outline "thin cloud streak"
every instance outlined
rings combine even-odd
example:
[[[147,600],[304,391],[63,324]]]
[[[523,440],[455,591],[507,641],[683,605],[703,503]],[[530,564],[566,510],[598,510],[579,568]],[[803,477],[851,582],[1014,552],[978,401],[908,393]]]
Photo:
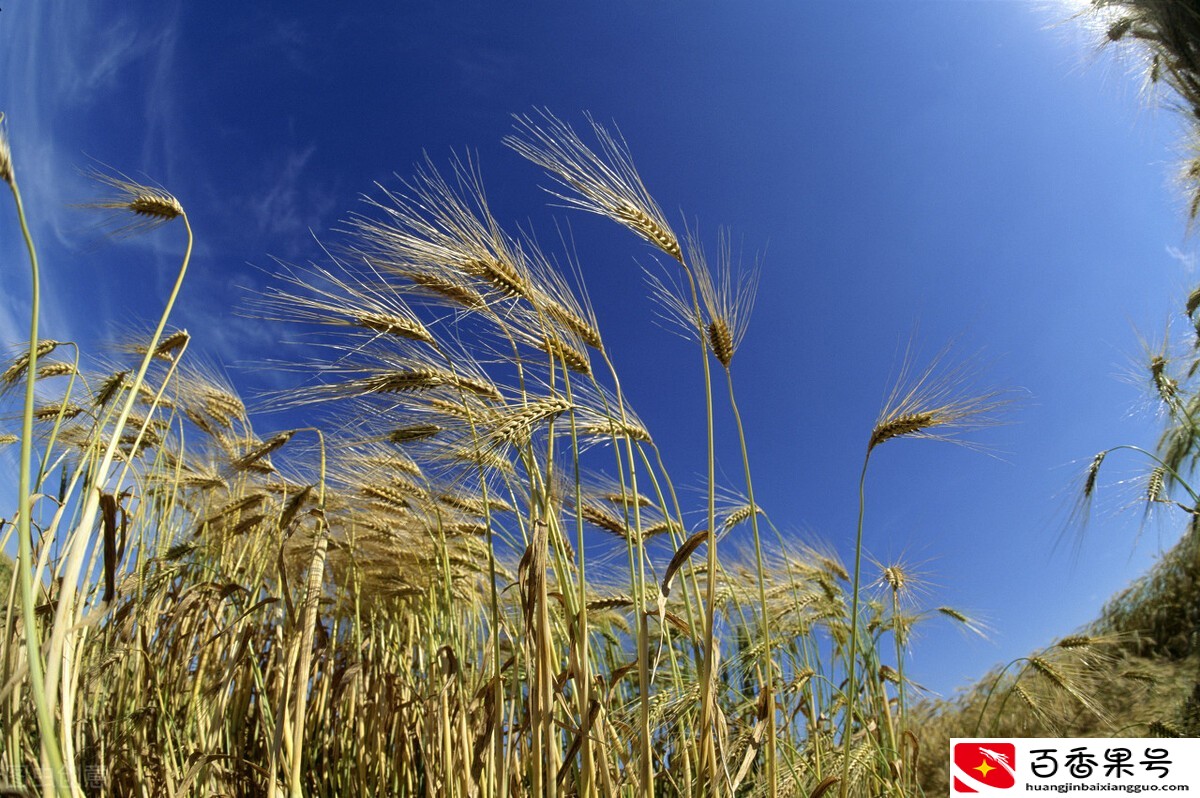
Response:
[[[4,96],[15,169],[42,269],[43,286],[70,285],[78,280],[80,259],[87,258],[90,278],[103,271],[96,264],[104,253],[80,252],[94,247],[95,229],[72,203],[82,201],[95,193],[79,170],[88,163],[84,152],[104,152],[103,131],[81,124],[122,85],[129,71],[149,61],[152,82],[145,109],[149,122],[145,148],[170,151],[165,138],[170,134],[166,84],[175,32],[174,15],[163,28],[146,31],[143,20],[135,21],[117,11],[51,4],[28,4],[8,10],[0,35],[0,96]],[[76,315],[64,308],[65,292],[43,290],[40,309],[43,334],[70,341],[90,331],[80,328]],[[0,304],[0,333],[25,328],[28,309],[20,300]],[[28,269],[15,269],[6,279],[9,297],[29,297]],[[88,315],[93,320],[107,315],[104,291],[95,291],[88,299],[97,304]],[[11,264],[26,260],[17,236],[5,236],[15,247],[5,254]]]

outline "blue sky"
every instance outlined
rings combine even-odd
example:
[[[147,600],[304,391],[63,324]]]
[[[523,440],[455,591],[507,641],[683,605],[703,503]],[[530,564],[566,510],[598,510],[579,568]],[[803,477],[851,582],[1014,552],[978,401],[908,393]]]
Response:
[[[1137,334],[1157,342],[1197,276],[1180,193],[1173,187],[1180,128],[1174,113],[1142,95],[1133,63],[1102,54],[1065,5],[1010,2],[526,3],[518,11],[498,3],[375,4],[349,13],[327,3],[265,3],[239,8],[165,2],[86,5],[10,0],[0,13],[0,102],[45,266],[44,335],[98,345],[152,322],[168,290],[182,240],[178,229],[111,245],[77,204],[96,195],[79,171],[99,162],[160,182],[186,205],[199,238],[195,260],[173,321],[194,333],[193,347],[250,395],[292,379],[253,368],[291,332],[232,313],[268,284],[271,256],[301,262],[323,258],[317,245],[378,181],[394,187],[427,153],[436,164],[465,151],[476,155],[497,217],[557,241],[554,219],[569,219],[591,297],[630,398],[659,441],[678,483],[701,484],[703,404],[693,349],[658,324],[640,277],[656,256],[610,223],[548,207],[547,178],[500,144],[514,114],[542,106],[579,125],[584,111],[619,126],[651,191],[672,220],[696,221],[710,235],[727,224],[749,259],[761,252],[762,282],[749,334],[734,363],[761,503],[790,534],[852,551],[858,471],[868,434],[911,336],[926,359],[953,339],[958,356],[977,359],[982,382],[1019,391],[1007,425],[979,434],[994,456],[930,442],[898,441],[875,452],[869,484],[866,545],[876,558],[914,560],[936,582],[928,599],[984,617],[993,630],[989,641],[969,640],[948,626],[928,626],[914,656],[912,676],[943,693],[1082,624],[1177,535],[1178,519],[1150,525],[1136,543],[1141,511],[1120,509],[1136,489],[1111,483],[1143,474],[1141,463],[1114,458],[1100,488],[1107,496],[1078,554],[1055,546],[1080,473],[1097,450],[1121,443],[1154,444],[1159,421],[1146,411],[1146,388],[1122,377],[1141,354]],[[29,289],[13,214],[0,214],[0,342],[23,341]],[[722,468],[734,483],[741,465],[731,447],[722,451]]]

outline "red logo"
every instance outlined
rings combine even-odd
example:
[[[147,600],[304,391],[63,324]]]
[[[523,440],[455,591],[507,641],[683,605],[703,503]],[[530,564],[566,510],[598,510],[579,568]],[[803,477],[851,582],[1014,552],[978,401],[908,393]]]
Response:
[[[955,744],[952,754],[951,770],[953,790],[957,794],[978,793],[981,788],[1006,789],[1015,786],[1015,744],[985,741]]]

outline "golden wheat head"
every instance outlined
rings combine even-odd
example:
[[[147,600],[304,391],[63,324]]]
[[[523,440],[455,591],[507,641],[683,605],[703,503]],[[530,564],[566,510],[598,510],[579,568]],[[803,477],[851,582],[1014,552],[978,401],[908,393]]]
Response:
[[[917,377],[910,377],[910,362],[907,356],[899,378],[872,429],[868,443],[868,451],[889,440],[901,437],[915,437],[964,443],[955,436],[963,431],[996,423],[995,414],[1012,400],[1002,392],[995,389],[973,393],[963,387],[970,377],[965,365],[943,368],[942,363],[945,354],[944,350]]]
[[[515,116],[518,134],[505,137],[505,143],[522,156],[552,173],[570,194],[550,193],[572,206],[607,217],[630,229],[681,263],[683,259],[680,243],[638,174],[624,140],[588,117],[588,122],[599,146],[599,152],[593,149],[567,124],[542,110],[540,122],[528,116]]]
[[[14,179],[13,167],[11,153],[7,131],[7,128],[4,122],[4,114],[0,112],[0,178],[11,185]]]
[[[154,229],[184,215],[184,210],[180,202],[164,189],[139,183],[119,173],[110,173],[94,169],[86,174],[109,190],[109,195],[93,202],[84,203],[81,207],[107,211],[113,214],[114,224],[113,234],[122,237],[140,234]]]

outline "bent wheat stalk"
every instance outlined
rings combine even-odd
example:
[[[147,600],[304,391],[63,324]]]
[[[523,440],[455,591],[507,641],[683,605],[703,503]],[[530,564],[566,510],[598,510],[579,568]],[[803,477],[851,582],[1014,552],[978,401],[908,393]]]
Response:
[[[92,207],[126,211],[135,215],[133,227],[124,228],[126,232],[145,229],[180,218],[185,226],[187,241],[183,259],[170,295],[114,426],[114,430],[101,460],[84,489],[86,494],[77,524],[68,539],[66,564],[63,570],[62,589],[55,612],[47,660],[45,679],[49,709],[54,712],[60,672],[68,667],[73,642],[78,585],[100,502],[121,438],[121,433],[129,418],[186,275],[193,247],[194,236],[188,217],[177,200],[162,190],[147,188],[118,177],[102,179],[118,192],[113,199],[94,203]],[[64,696],[72,687],[65,682],[61,686]]]
[[[31,523],[32,501],[30,479],[32,452],[33,420],[37,368],[40,295],[40,276],[36,250],[29,229],[13,165],[2,114],[0,114],[0,176],[8,185],[14,198],[18,219],[31,265],[31,309],[30,336],[26,367],[26,387],[22,420],[18,489],[18,562],[22,615],[31,688],[34,700],[41,739],[40,745],[43,764],[51,769],[53,789],[46,785],[51,797],[56,789],[66,794],[69,790],[55,728],[52,702],[47,696],[40,649],[40,636],[35,617],[35,601],[33,587]]]
[[[990,415],[1007,402],[1000,391],[991,390],[977,395],[961,394],[962,383],[968,376],[963,366],[942,370],[941,362],[947,353],[944,349],[917,378],[908,379],[910,364],[908,352],[894,387],[869,436],[858,486],[858,507],[852,587],[850,629],[847,657],[847,680],[845,710],[843,722],[843,767],[840,796],[846,798],[850,785],[853,731],[858,707],[857,659],[859,652],[859,621],[866,479],[871,455],[880,444],[902,437],[917,437],[956,442],[955,434],[962,430],[991,423]]]

